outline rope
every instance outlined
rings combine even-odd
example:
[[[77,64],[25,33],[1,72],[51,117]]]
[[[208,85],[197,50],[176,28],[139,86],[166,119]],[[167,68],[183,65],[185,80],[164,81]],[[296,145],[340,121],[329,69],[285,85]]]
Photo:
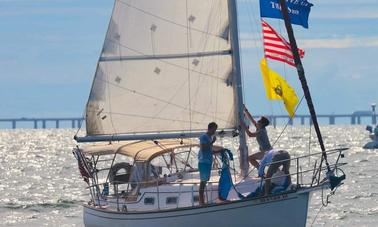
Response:
[[[188,102],[189,108],[188,106],[189,112],[188,110],[189,116],[189,130],[191,133],[192,129],[192,121],[191,96],[191,85],[190,58],[190,52],[189,54],[190,48],[190,39],[191,33],[190,23],[188,15],[188,0],[186,0],[186,18],[187,24],[186,22],[187,36],[186,34],[187,42],[186,46],[187,50],[187,56],[188,54],[187,60],[187,64],[188,90]]]
[[[150,56],[149,55],[123,44],[118,41],[107,38],[106,40],[113,43],[118,45],[129,50],[138,54],[139,55],[146,57]],[[217,79],[223,82],[224,78],[218,75],[207,73],[202,72],[191,69],[189,69],[192,72],[198,73],[200,75],[216,79]],[[185,67],[178,64],[173,63],[169,61],[161,59],[155,59],[157,60],[168,65],[173,66],[177,68],[182,68],[180,69],[188,70],[188,68]]]
[[[311,152],[311,145],[312,133],[312,129],[311,131],[312,127],[310,124],[309,131],[309,138],[308,153],[310,156]],[[310,165],[310,160],[311,158],[309,155],[309,163]]]
[[[74,136],[75,138],[77,136],[82,127],[82,124],[84,120],[84,116],[86,115],[86,111],[83,111],[81,119],[79,121],[79,125],[77,126],[79,126]]]
[[[319,209],[314,218],[311,224],[311,226],[313,226],[319,214],[324,206],[322,205]]]
[[[188,110],[188,108],[184,106],[173,103],[163,99],[139,92],[135,90],[133,90],[123,86],[121,86],[110,81],[98,78],[98,80],[100,80],[113,86],[129,92],[135,94],[157,101],[171,105],[179,108],[184,110]],[[209,114],[194,110],[191,110],[197,114],[199,114],[208,117],[212,117]],[[216,119],[223,122],[229,123],[229,120],[225,120],[220,118]],[[114,114],[116,113],[111,113]]]
[[[158,19],[166,22],[186,29],[187,27],[187,25],[181,24],[172,20],[168,19],[158,15],[152,13],[148,11],[137,7],[121,0],[118,0],[118,2],[130,8],[138,11],[144,14],[154,17]],[[205,35],[217,37],[222,38],[220,35],[209,33],[208,31],[204,31],[200,29],[194,28],[191,29],[197,32],[199,32]]]
[[[291,118],[290,118],[285,125],[284,128],[279,135],[275,141],[272,146],[274,147],[275,145],[281,137],[285,131],[287,127],[289,124],[289,122],[293,119]],[[294,112],[294,116],[295,115],[304,98],[304,96],[302,96],[302,97]]]

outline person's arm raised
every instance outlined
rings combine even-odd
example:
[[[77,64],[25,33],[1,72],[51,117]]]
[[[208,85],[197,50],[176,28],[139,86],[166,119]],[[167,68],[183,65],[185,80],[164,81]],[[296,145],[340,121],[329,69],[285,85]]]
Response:
[[[251,132],[245,124],[244,122],[241,122],[241,128],[242,126],[245,130],[245,131],[249,137],[256,137],[257,133],[255,132]]]
[[[244,111],[246,115],[251,121],[255,126],[256,127],[257,127],[257,123],[251,114],[248,110],[244,104]]]

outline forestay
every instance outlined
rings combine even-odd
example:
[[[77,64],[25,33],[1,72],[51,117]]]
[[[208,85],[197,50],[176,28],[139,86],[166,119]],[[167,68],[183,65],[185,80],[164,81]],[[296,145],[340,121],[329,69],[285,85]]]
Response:
[[[230,45],[227,0],[153,0],[116,0],[102,52],[98,64],[86,110],[87,135],[168,132],[185,132],[199,130],[205,130],[207,125],[211,121],[216,121],[221,129],[227,129],[236,128],[234,88],[233,89],[232,58]]]

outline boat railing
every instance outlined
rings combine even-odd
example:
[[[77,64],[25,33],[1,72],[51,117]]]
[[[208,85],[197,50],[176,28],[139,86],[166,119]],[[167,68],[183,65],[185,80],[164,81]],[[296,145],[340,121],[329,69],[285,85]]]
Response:
[[[120,189],[119,186],[125,184],[130,184],[130,182],[112,182],[114,187],[114,195],[110,196],[103,196],[100,189],[104,187],[104,183],[109,185],[109,182],[101,183],[94,183],[87,187],[90,189],[93,204],[100,207],[104,205],[104,201],[107,205],[111,204],[119,211],[127,211],[127,206],[134,204],[141,204],[144,198],[147,198],[149,194],[156,196],[157,203],[155,207],[157,210],[166,209],[167,206],[162,206],[160,198],[167,198],[167,195],[173,195],[177,198],[176,207],[180,207],[180,199],[182,194],[189,194],[191,198],[191,204],[185,204],[185,207],[196,206],[198,202],[194,199],[198,194],[198,187],[200,183],[199,181],[190,182],[186,181],[181,182],[179,181],[170,182],[162,181],[162,178],[153,180],[137,182],[138,186],[142,186],[144,185],[151,189],[151,191],[143,191],[141,194],[138,189],[136,195],[127,187],[127,191],[122,191],[119,193]],[[296,171],[267,178],[261,179],[263,181],[290,176],[295,179],[291,182],[296,184],[290,190],[297,190],[301,188],[319,186],[325,182],[322,180],[326,178],[322,175],[326,173],[328,167],[318,164],[318,159],[322,158],[323,152],[317,152],[319,153],[310,154],[270,163],[266,166],[290,160],[291,166],[295,165]],[[327,156],[337,155],[334,160],[335,161],[328,166],[333,170],[337,171],[339,167],[347,164],[338,162],[343,157],[343,151],[347,150],[347,148],[341,148],[327,151]],[[218,185],[219,181],[209,181],[206,190],[206,195],[211,195],[206,197],[208,204],[213,202],[218,198],[212,198],[214,192],[219,191],[213,187]],[[302,160],[308,159],[309,163],[313,157],[318,157],[313,166],[313,167],[303,170],[301,164]],[[168,185],[177,185],[179,190],[173,191],[166,191],[162,190],[162,186],[166,186]],[[234,182],[235,188],[237,187],[240,182]],[[128,199],[136,196],[136,200],[133,201]],[[304,177],[309,178],[308,182],[304,182]],[[109,198],[116,199],[112,202]],[[184,187],[182,186],[192,186],[190,187]]]

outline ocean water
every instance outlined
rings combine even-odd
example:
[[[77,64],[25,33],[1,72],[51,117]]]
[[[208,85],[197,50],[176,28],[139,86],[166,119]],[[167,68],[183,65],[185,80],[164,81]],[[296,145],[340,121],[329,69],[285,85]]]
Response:
[[[76,161],[73,156],[71,150],[76,145],[72,138],[76,131],[69,129],[47,129],[43,130],[23,129],[0,131],[0,226],[83,226],[81,205],[89,199],[84,183],[79,174]],[[327,207],[321,207],[321,192],[313,195],[309,209],[308,226],[378,226],[378,165],[378,150],[365,150],[361,147],[370,140],[364,126],[323,126],[322,129],[327,149],[343,146],[351,147],[342,161],[349,164],[343,168],[347,175],[346,183],[338,189],[336,194],[330,198],[331,202]],[[275,147],[285,148],[295,155],[308,154],[309,148],[314,152],[319,151],[314,133],[309,127],[295,126],[290,126],[282,135]],[[282,126],[276,129],[269,127],[270,140],[274,142],[282,130]],[[256,150],[255,141],[249,140],[251,150]]]

